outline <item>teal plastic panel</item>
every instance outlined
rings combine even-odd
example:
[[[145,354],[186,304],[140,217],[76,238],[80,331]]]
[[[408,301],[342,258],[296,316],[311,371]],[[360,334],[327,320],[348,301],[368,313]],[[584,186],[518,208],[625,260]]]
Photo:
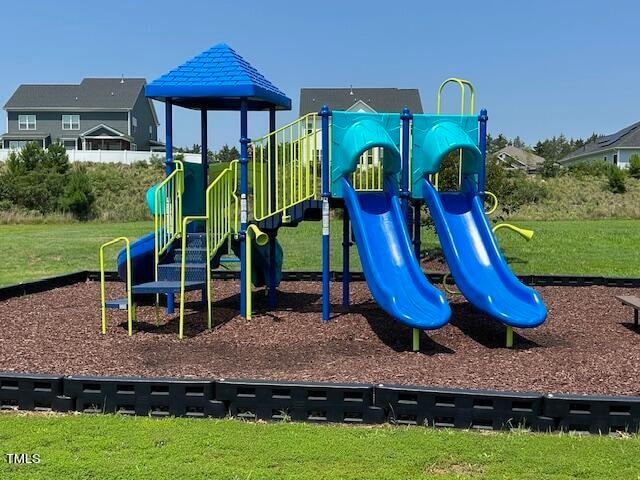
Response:
[[[421,180],[427,175],[439,172],[443,159],[451,152],[462,148],[463,154],[462,168],[463,176],[477,182],[477,175],[481,168],[482,156],[478,146],[478,118],[474,115],[428,115],[418,114],[413,116],[412,133],[411,166],[411,197],[416,198],[423,198],[423,192]]]
[[[366,151],[374,147],[384,148],[383,168],[385,176],[399,174],[401,167],[401,163],[399,147],[400,143],[400,114],[365,113],[334,111],[332,115],[331,138],[331,193],[333,197],[343,198],[342,179],[356,170],[360,156]]]

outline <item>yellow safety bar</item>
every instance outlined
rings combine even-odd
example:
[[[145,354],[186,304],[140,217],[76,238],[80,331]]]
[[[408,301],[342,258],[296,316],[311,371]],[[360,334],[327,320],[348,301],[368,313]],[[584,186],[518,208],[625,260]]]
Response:
[[[263,246],[267,244],[269,240],[268,235],[260,230],[256,225],[252,224],[247,226],[246,237],[246,268],[247,272],[246,277],[246,319],[250,321],[252,314],[252,237],[254,238],[257,245],[259,246]]]
[[[319,136],[321,136],[317,113],[310,113],[266,135],[251,142],[252,157],[251,162],[251,192],[253,199],[253,219],[262,220],[280,212],[286,220],[286,210],[299,203],[315,197],[318,190]]]
[[[438,90],[437,97],[437,102],[436,113],[441,115],[441,101],[443,89],[447,84],[454,83],[458,84],[461,90],[461,105],[460,114],[465,115],[465,100],[466,88],[467,86],[470,92],[469,115],[472,115],[475,109],[475,89],[470,81],[454,77],[451,77],[442,82]]]
[[[206,254],[207,324],[208,329],[212,328],[211,289],[211,273],[209,262],[216,252],[233,233],[238,231],[239,225],[239,212],[238,199],[236,193],[239,161],[235,160],[230,163],[207,188],[206,195],[206,216],[188,216],[183,219],[182,228],[182,250],[183,254],[181,260],[179,334],[179,338],[183,339],[184,325],[184,305],[186,274],[187,225],[193,221],[205,221]]]
[[[177,237],[181,234],[182,220],[182,196],[184,189],[184,168],[182,162],[174,160],[175,167],[174,171],[163,180],[157,187],[154,193],[155,209],[154,215],[155,243],[155,259],[156,281],[157,279],[157,270],[160,257]]]
[[[496,195],[491,192],[485,190],[485,192],[484,193],[492,198],[494,203],[490,209],[485,211],[486,215],[489,215],[495,212],[498,206],[498,199]]]
[[[105,273],[104,250],[107,247],[120,242],[124,242],[126,251],[127,275],[126,283],[128,314],[128,335],[132,336],[132,326],[135,315],[131,288],[132,284],[131,277],[131,266],[130,243],[129,239],[125,237],[119,237],[101,245],[99,252],[101,288],[101,301],[102,321],[101,326],[102,334],[106,334],[106,304],[105,281]]]
[[[452,77],[445,80],[440,86],[437,93],[437,99],[436,114],[440,115],[442,106],[442,93],[445,86],[451,83],[459,85],[461,93],[460,115],[465,115],[465,103],[467,86],[470,92],[469,111],[468,115],[472,115],[475,109],[475,88],[470,81],[454,77]],[[459,186],[462,186],[462,151],[460,151],[459,158]],[[437,186],[438,180],[438,172],[435,175],[435,183]]]

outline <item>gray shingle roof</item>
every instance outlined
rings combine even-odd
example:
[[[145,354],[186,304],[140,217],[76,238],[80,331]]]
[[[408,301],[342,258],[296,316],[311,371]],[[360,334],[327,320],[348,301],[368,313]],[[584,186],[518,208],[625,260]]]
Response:
[[[4,109],[33,109],[37,108],[52,109],[58,108],[63,109],[132,109],[138,97],[146,82],[144,78],[117,78],[86,78],[78,85],[20,85],[5,105]]]
[[[544,158],[537,155],[533,153],[516,147],[511,145],[508,145],[496,152],[496,155],[500,156],[502,154],[512,158],[525,166],[529,168],[536,168],[542,164],[545,160]]]
[[[626,147],[633,147],[640,148],[640,121],[613,134],[599,137],[594,141],[586,144],[582,147],[574,151],[564,158],[559,162],[565,162],[581,156],[615,148]]]
[[[302,88],[300,94],[300,115],[319,111],[322,105],[326,104],[333,110],[347,110],[357,102],[361,100],[377,112],[389,112],[398,113],[406,106],[414,113],[423,113],[422,105],[418,89],[376,88]]]

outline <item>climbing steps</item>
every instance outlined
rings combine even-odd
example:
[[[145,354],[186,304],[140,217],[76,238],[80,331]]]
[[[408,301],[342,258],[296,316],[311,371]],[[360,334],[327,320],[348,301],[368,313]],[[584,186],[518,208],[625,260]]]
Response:
[[[181,265],[183,252],[181,248],[175,248],[166,255],[164,260],[158,265],[157,280],[132,286],[132,294],[175,294],[180,292],[181,284]],[[185,291],[202,289],[206,287],[206,239],[204,233],[187,233],[187,241],[185,269]]]

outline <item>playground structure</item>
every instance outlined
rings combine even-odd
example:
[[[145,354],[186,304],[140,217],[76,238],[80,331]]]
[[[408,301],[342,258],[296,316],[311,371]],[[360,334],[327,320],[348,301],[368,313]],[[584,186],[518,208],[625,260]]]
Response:
[[[128,309],[129,334],[135,317],[136,297],[148,294],[165,297],[168,314],[174,312],[174,296],[179,295],[179,338],[183,336],[185,291],[200,291],[207,310],[207,326],[212,327],[211,269],[219,267],[223,255],[232,253],[240,257],[240,315],[251,319],[252,285],[267,287],[270,305],[275,307],[284,254],[277,240],[278,230],[309,220],[322,220],[322,321],[330,320],[329,281],[330,208],[343,208],[343,305],[349,305],[349,247],[352,233],[369,288],[378,305],[396,320],[414,329],[414,349],[418,349],[418,331],[441,328],[452,314],[445,294],[429,283],[420,267],[420,222],[423,205],[428,207],[455,283],[470,303],[507,327],[507,346],[511,344],[511,327],[530,328],[540,325],[548,314],[539,294],[519,281],[507,266],[484,210],[487,111],[474,114],[475,91],[469,82],[450,78],[440,86],[436,114],[412,114],[408,109],[395,113],[332,112],[328,107],[276,129],[276,110],[291,110],[291,100],[227,45],[218,44],[146,86],[146,96],[166,103],[166,178],[148,191],[147,200],[154,219],[154,231],[130,244],[122,237],[110,242],[125,241],[126,247],[117,256],[118,271],[127,284],[126,299],[106,300],[102,287],[102,332],[106,327],[106,308]],[[240,112],[240,160],[232,162],[209,184],[207,157],[207,112],[211,110],[235,110]],[[174,105],[201,111],[202,157],[200,164],[178,162],[173,159],[172,110]],[[459,192],[438,191],[438,173],[444,158],[459,151]],[[269,111],[269,134],[253,141],[248,138],[248,111]],[[441,99],[444,87],[453,82],[461,88],[461,113],[441,114]],[[365,153],[373,149],[380,151],[378,162]],[[101,268],[104,273],[104,244],[101,250]]]

